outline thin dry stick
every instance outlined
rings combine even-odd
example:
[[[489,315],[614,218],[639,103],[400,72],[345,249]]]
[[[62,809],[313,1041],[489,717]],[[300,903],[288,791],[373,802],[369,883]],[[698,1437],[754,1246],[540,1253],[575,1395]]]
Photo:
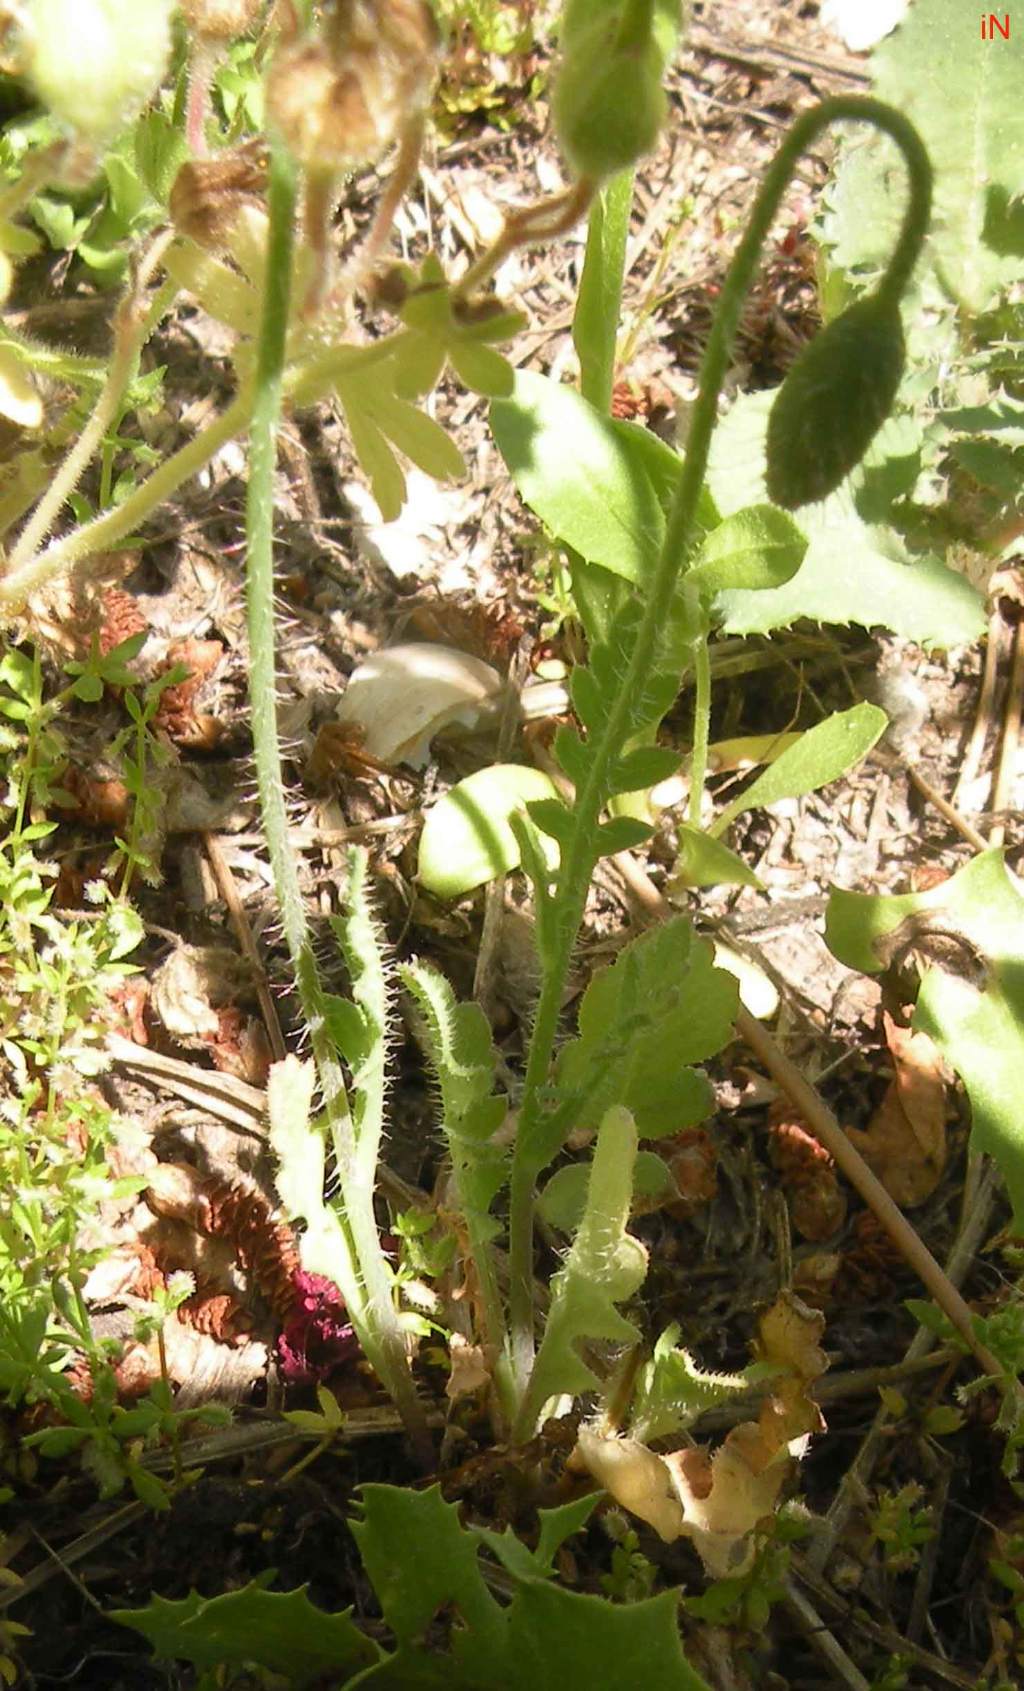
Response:
[[[862,1604],[852,1604],[838,1594],[807,1566],[807,1560],[794,1551],[791,1563],[797,1576],[812,1592],[817,1602],[843,1618],[852,1630],[870,1639],[889,1653],[907,1656],[915,1666],[962,1691],[975,1691],[978,1681],[949,1662],[900,1635],[895,1627],[882,1625],[870,1618]]]
[[[987,850],[990,842],[962,815],[955,805],[945,798],[920,771],[904,758],[876,749],[872,754],[872,760],[881,763],[885,768],[901,768],[929,804],[978,852]]]
[[[869,1484],[876,1462],[886,1444],[891,1415],[883,1402],[850,1467],[808,1552],[807,1562],[818,1574],[823,1572],[844,1529],[850,1513]],[[947,1273],[951,1283],[958,1284],[966,1273],[984,1236],[995,1195],[997,1176],[990,1165],[979,1187],[974,1208],[967,1214],[947,1263]],[[934,1345],[934,1337],[925,1327],[919,1327],[911,1340],[904,1357],[904,1365],[922,1360]]]
[[[1002,741],[992,800],[992,808],[997,814],[990,832],[989,845],[1002,846],[1005,838],[1005,824],[1000,815],[1012,802],[1014,784],[1017,772],[1022,706],[1024,702],[1024,621],[1018,621],[1014,636],[1013,655],[1009,688],[1005,708]]]
[[[840,1644],[804,1593],[791,1581],[786,1581],[784,1604],[808,1642],[822,1660],[829,1671],[832,1683],[848,1687],[850,1691],[870,1691],[870,1684]]]
[[[967,788],[977,775],[991,720],[998,671],[1002,632],[1005,625],[997,609],[990,616],[981,683],[973,727],[963,758],[952,801],[955,807],[961,807]]]
[[[236,886],[234,876],[215,836],[207,833],[202,836],[205,849],[222,898],[226,905],[241,948],[250,967],[261,1012],[274,1059],[281,1062],[287,1054],[287,1048],[254,935]]]

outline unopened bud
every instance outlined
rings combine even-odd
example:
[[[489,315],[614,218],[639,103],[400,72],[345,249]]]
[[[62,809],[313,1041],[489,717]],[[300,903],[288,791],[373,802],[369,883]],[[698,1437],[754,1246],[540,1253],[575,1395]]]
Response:
[[[156,91],[166,70],[171,48],[171,0],[29,0],[26,12],[28,73],[39,95],[53,115],[90,142],[105,142],[132,121]]]
[[[578,176],[601,180],[630,166],[655,146],[666,116],[666,99],[662,85],[663,61],[648,20],[648,28],[627,32],[623,24],[627,6],[581,30],[568,45],[552,91],[552,114],[559,143],[568,162]]]
[[[179,169],[170,193],[169,207],[172,220],[177,230],[205,248],[219,253],[228,248],[241,212],[248,207],[262,207],[266,183],[266,156],[264,148],[248,145],[205,159],[187,161]]]
[[[434,69],[438,34],[430,10],[421,0],[354,0],[326,22],[320,38],[289,43],[278,54],[269,73],[267,91],[268,114],[299,163],[314,172],[336,171],[375,159],[393,140],[426,99]]]
[[[178,0],[188,26],[198,35],[213,41],[230,41],[252,28],[261,9],[262,0]]]
[[[392,139],[391,127],[383,127],[371,108],[358,76],[350,70],[339,73],[328,49],[320,42],[302,42],[284,48],[275,59],[268,78],[267,93],[268,115],[299,164],[310,170],[341,169],[374,158]]]

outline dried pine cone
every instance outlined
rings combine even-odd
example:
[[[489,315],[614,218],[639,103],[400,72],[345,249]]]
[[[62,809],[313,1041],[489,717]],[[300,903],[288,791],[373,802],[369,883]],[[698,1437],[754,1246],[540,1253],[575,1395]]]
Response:
[[[792,1224],[800,1236],[814,1242],[821,1242],[835,1234],[845,1221],[847,1205],[830,1155],[820,1142],[799,1123],[788,1120],[776,1120],[769,1123],[772,1160],[782,1176],[786,1188]]]

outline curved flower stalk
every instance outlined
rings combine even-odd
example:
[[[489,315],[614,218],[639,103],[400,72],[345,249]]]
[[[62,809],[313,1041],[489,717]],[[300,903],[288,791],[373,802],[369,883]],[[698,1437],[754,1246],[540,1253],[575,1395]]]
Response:
[[[754,278],[760,252],[799,158],[830,123],[846,120],[866,122],[888,134],[899,147],[909,172],[910,192],[898,242],[876,295],[890,314],[905,289],[927,233],[931,201],[931,166],[914,126],[896,110],[870,97],[838,96],[801,115],[784,140],[767,173],[725,280],[703,360],[684,462],[657,562],[646,585],[644,604],[628,606],[609,645],[592,652],[590,667],[574,675],[572,699],[589,733],[584,741],[574,734],[555,748],[576,788],[574,808],[534,806],[523,836],[524,861],[535,887],[543,977],[531,1041],[511,1177],[510,1248],[510,1360],[520,1402],[532,1402],[529,1384],[534,1354],[532,1267],[534,1186],[538,1175],[560,1148],[560,1132],[552,1143],[549,1083],[565,985],[595,863],[613,845],[602,837],[602,813],[615,793],[623,790],[623,750],[640,726],[660,718],[676,693],[673,683],[661,708],[651,695],[680,577],[687,566],[722,388],[745,297]],[[827,413],[819,406],[817,440],[784,438],[794,467],[802,453],[832,449],[842,457],[845,397],[838,388]],[[561,866],[553,885],[541,853],[528,837],[533,824],[558,838]],[[516,1432],[526,1438],[532,1431],[521,1412]],[[828,379],[826,368],[815,371],[815,392]],[[824,425],[831,429],[831,440],[820,437]]]

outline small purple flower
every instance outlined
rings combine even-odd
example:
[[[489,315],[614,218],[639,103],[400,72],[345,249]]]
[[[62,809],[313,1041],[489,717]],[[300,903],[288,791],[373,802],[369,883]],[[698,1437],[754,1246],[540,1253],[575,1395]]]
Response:
[[[297,1269],[293,1279],[294,1304],[277,1342],[278,1359],[284,1380],[291,1384],[311,1383],[326,1379],[342,1365],[360,1353],[353,1326],[348,1322],[345,1302],[337,1286],[326,1277]]]

